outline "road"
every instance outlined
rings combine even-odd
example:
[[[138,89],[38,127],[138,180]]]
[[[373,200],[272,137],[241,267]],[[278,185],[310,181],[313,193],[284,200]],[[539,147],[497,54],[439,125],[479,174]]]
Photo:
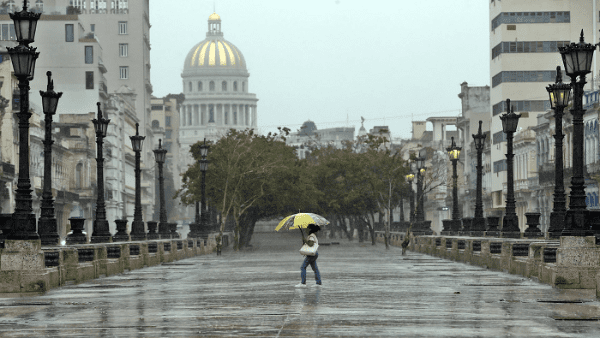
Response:
[[[387,250],[381,243],[376,246],[344,240],[319,238],[321,243],[336,241],[340,245],[320,245],[318,263],[323,281],[323,287],[293,288],[299,281],[299,267],[303,258],[297,252],[302,243],[297,232],[255,234],[252,250],[237,252],[228,249],[221,255],[200,256],[51,290],[44,294],[18,298],[0,296],[0,337],[402,337],[600,337],[600,303],[595,299],[594,292],[560,290],[520,277],[411,252],[403,257],[398,247]],[[314,284],[313,272],[308,268],[308,284]]]

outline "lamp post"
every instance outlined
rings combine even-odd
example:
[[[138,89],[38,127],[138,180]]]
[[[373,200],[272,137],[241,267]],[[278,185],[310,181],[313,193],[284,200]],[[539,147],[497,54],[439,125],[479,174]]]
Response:
[[[553,209],[550,215],[550,225],[548,231],[549,238],[559,238],[564,228],[566,209],[566,197],[564,188],[563,155],[563,141],[564,135],[562,131],[562,120],[565,106],[566,108],[570,99],[571,89],[571,85],[562,82],[562,76],[561,67],[557,66],[557,75],[555,83],[550,85],[546,88],[549,94],[551,107],[554,111],[555,123],[555,179],[554,200]]]
[[[520,114],[515,114],[510,104],[510,99],[507,99],[506,103],[507,107],[507,113],[502,115],[501,116],[503,130],[507,137],[507,152],[506,156],[507,160],[507,189],[506,210],[503,222],[502,233],[502,237],[519,238],[520,236],[520,230],[518,226],[518,217],[516,214],[516,202],[514,197],[513,160],[513,135],[517,129],[518,121],[521,116]]]
[[[39,220],[38,229],[42,245],[57,245],[59,241],[60,237],[57,230],[57,222],[54,212],[54,202],[51,188],[52,190],[52,145],[55,141],[52,141],[52,117],[56,112],[59,99],[62,95],[62,92],[56,93],[54,90],[53,82],[51,78],[51,71],[46,72],[48,78],[47,91],[40,91],[45,119],[44,158],[44,181],[42,197],[41,216]]]
[[[461,147],[457,147],[454,140],[453,136],[451,139],[451,146],[446,149],[450,159],[452,163],[453,171],[453,188],[452,192],[453,198],[452,223],[452,227],[451,231],[456,233],[453,235],[457,235],[461,228],[461,222],[459,209],[458,204],[458,200],[457,181],[458,177],[457,172],[457,163],[460,155]]]
[[[158,149],[153,150],[158,167],[159,173],[159,188],[160,202],[159,225],[159,229],[167,227],[167,216],[165,204],[164,188],[163,165],[165,161],[166,157],[167,149],[162,148],[161,139],[159,139],[159,145]]]
[[[430,221],[425,221],[424,210],[424,200],[423,183],[426,170],[426,150],[422,148],[419,152],[419,157],[416,158],[417,168],[417,195],[416,218],[416,228],[418,229],[415,233],[428,235],[432,233],[430,226]]]
[[[583,119],[584,111],[582,102],[584,85],[586,84],[585,77],[590,71],[593,56],[596,46],[584,42],[583,30],[582,29],[579,43],[572,43],[568,46],[559,48],[565,68],[565,72],[571,79],[571,83],[573,90],[573,107],[570,111],[572,115],[573,135],[573,159],[572,163],[573,171],[573,175],[571,181],[569,204],[569,209],[566,213],[565,220],[565,227],[562,232],[562,236],[581,236],[592,235],[593,233],[585,224],[586,207],[585,198],[585,183],[583,174],[584,164],[584,130]]]
[[[414,173],[410,172],[410,173],[406,175],[406,179],[409,184],[409,221],[411,226],[412,226],[415,218],[414,215],[415,211],[414,208],[414,191],[412,185],[413,185],[414,177],[415,177]]]
[[[130,136],[130,138],[135,155],[135,196],[134,219],[131,228],[131,239],[134,241],[146,240],[146,235],[144,223],[142,219],[141,200],[141,171],[140,166],[141,156],[141,152],[145,136],[139,135],[139,123],[136,123],[136,136]]]
[[[478,133],[472,135],[477,153],[477,163],[476,170],[477,172],[475,213],[472,224],[471,232],[471,236],[483,236],[483,233],[486,229],[486,221],[483,215],[482,190],[482,172],[483,168],[482,161],[482,154],[485,144],[486,134],[482,134],[482,122],[480,119]]]
[[[200,232],[203,238],[208,238],[209,229],[207,229],[208,225],[208,211],[206,203],[205,182],[206,173],[208,166],[207,154],[210,146],[206,144],[206,139],[204,139],[204,143],[200,147],[201,159],[199,163],[202,174],[201,187],[201,204],[200,227]]]
[[[109,231],[109,224],[106,218],[106,214],[104,196],[104,184],[103,165],[104,161],[103,154],[103,138],[106,138],[108,124],[110,123],[110,119],[103,118],[100,101],[97,103],[98,119],[92,119],[95,128],[97,148],[97,192],[98,192],[96,208],[96,216],[93,225],[93,232],[91,238],[91,243],[100,243],[111,242],[112,237]]]
[[[16,202],[15,211],[12,216],[13,229],[7,234],[6,239],[35,240],[40,238],[36,230],[36,223],[35,214],[33,214],[29,165],[29,119],[32,114],[29,110],[29,83],[33,78],[36,60],[39,55],[35,48],[28,46],[34,39],[35,33],[40,14],[27,11],[27,1],[24,0],[23,11],[10,13],[10,18],[14,21],[15,31],[19,43],[15,48],[6,47],[12,61],[15,76],[19,80],[20,104],[20,110],[17,114],[19,121],[19,174],[16,193]]]

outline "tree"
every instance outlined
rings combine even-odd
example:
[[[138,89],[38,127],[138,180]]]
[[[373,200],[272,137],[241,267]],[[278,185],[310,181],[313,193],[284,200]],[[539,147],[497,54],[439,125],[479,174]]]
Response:
[[[266,137],[255,134],[253,130],[236,131],[232,129],[226,135],[211,146],[208,155],[209,165],[206,175],[206,192],[221,214],[220,223],[220,236],[224,230],[227,218],[231,216],[234,221],[234,248],[237,249],[249,243],[255,222],[260,218],[290,209],[295,197],[291,184],[301,179],[294,171],[298,161],[293,148],[286,145],[284,136],[269,133]],[[183,188],[177,193],[182,196],[182,201],[187,204],[200,200],[200,172],[197,161],[183,175]],[[192,146],[191,151],[195,159],[200,159],[199,143]],[[280,127],[280,132],[287,135],[289,129]]]

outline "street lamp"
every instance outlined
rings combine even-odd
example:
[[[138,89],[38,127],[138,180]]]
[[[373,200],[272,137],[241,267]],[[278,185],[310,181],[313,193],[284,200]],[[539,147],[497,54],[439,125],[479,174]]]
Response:
[[[426,165],[425,167],[427,153],[425,148],[419,151],[419,157],[416,158],[417,172],[417,195],[416,218],[416,226],[417,230],[415,233],[423,234],[427,235],[432,233],[430,227],[430,221],[425,221],[424,210],[424,203],[423,182],[426,170]]]
[[[573,135],[573,162],[572,160],[573,174],[571,180],[569,209],[566,213],[565,220],[565,227],[562,232],[562,236],[584,236],[593,234],[593,232],[585,228],[585,217],[586,211],[584,179],[583,173],[584,165],[584,133],[583,116],[585,112],[583,109],[583,90],[586,83],[585,78],[586,74],[590,73],[591,64],[596,46],[584,42],[583,30],[582,29],[579,43],[572,43],[567,46],[558,48],[562,58],[566,73],[571,79],[571,83],[573,90],[573,107],[570,111],[572,115]],[[579,76],[579,82],[576,80]]]
[[[57,222],[54,212],[54,202],[52,192],[52,145],[55,141],[52,141],[52,117],[56,112],[58,102],[63,92],[55,93],[53,83],[51,77],[52,73],[49,71],[46,73],[48,78],[47,91],[40,91],[45,119],[44,159],[44,181],[42,197],[41,216],[39,220],[38,229],[42,245],[57,245],[60,239],[57,229]]]
[[[202,237],[206,239],[208,236],[208,212],[206,203],[205,182],[206,172],[208,168],[208,162],[207,158],[208,152],[210,146],[206,144],[206,139],[204,139],[204,143],[200,147],[201,159],[199,163],[202,174],[201,189],[201,209],[200,226],[200,230]]]
[[[451,146],[446,149],[450,159],[452,163],[453,171],[453,192],[452,190],[453,198],[452,225],[451,230],[456,235],[461,229],[461,223],[460,214],[458,206],[458,195],[457,188],[458,190],[457,181],[458,177],[457,172],[457,163],[459,159],[461,148],[456,146],[454,139],[452,136],[451,141]],[[469,231],[469,229],[464,229],[465,231]]]
[[[472,224],[471,233],[472,236],[482,236],[484,231],[486,230],[486,221],[483,215],[482,190],[482,172],[483,168],[482,161],[482,154],[485,144],[485,140],[487,135],[482,133],[482,122],[480,119],[478,133],[472,135],[477,153],[477,164],[476,169],[477,173],[475,213]]]
[[[156,163],[158,164],[159,176],[160,207],[159,222],[159,229],[168,227],[167,222],[167,216],[165,204],[164,188],[163,165],[165,161],[166,157],[167,149],[162,148],[161,139],[159,139],[159,145],[158,149],[153,150],[155,155]]]
[[[564,187],[563,154],[563,141],[564,135],[562,131],[562,120],[565,106],[567,107],[570,99],[571,89],[571,85],[562,82],[562,76],[561,67],[557,65],[557,75],[555,83],[546,87],[549,94],[551,107],[554,111],[555,123],[555,179],[554,200],[553,209],[550,215],[550,224],[548,232],[550,238],[559,238],[564,228],[566,209],[566,197]]]
[[[98,192],[96,208],[96,217],[93,224],[93,232],[91,238],[91,243],[102,243],[111,242],[112,237],[109,231],[109,224],[106,218],[106,214],[104,196],[104,184],[103,165],[104,161],[103,154],[103,138],[105,138],[107,134],[107,129],[110,119],[103,118],[102,110],[100,109],[101,103],[97,101],[98,119],[93,119],[92,121],[94,125],[96,134],[97,150],[97,192]]]
[[[406,179],[409,184],[409,221],[411,226],[413,225],[414,219],[414,212],[415,214],[414,207],[414,192],[413,187],[412,187],[415,176],[413,172],[410,172],[410,173],[406,175]]]
[[[33,79],[35,61],[39,55],[35,48],[27,46],[34,41],[35,31],[40,14],[27,11],[27,4],[25,0],[22,12],[10,13],[10,18],[14,21],[15,31],[19,43],[15,48],[6,47],[11,58],[15,76],[19,80],[20,102],[20,110],[17,114],[19,121],[19,175],[17,185],[15,211],[12,216],[13,227],[6,237],[8,239],[35,240],[40,238],[36,230],[36,219],[33,213],[31,192],[29,150],[29,119],[32,114],[29,110],[29,81]]]
[[[515,114],[510,104],[510,99],[506,99],[507,113],[502,115],[501,116],[503,130],[507,137],[507,152],[506,156],[507,160],[507,188],[506,211],[503,221],[502,234],[503,237],[520,238],[520,230],[518,226],[518,217],[516,214],[516,202],[514,197],[513,162],[513,135],[517,129],[518,121],[521,116],[520,114]]]
[[[141,152],[145,136],[139,135],[139,123],[136,123],[136,136],[129,136],[132,143],[132,147],[135,154],[135,195],[134,218],[131,228],[131,240],[136,241],[145,240],[146,238],[145,226],[142,218],[141,199],[141,170],[140,166],[141,156]]]

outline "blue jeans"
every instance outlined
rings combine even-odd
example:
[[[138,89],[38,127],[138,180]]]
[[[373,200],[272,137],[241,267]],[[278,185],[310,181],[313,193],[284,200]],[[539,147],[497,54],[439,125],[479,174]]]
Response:
[[[315,274],[315,279],[317,284],[321,284],[321,280],[319,271],[317,265],[316,261],[318,257],[318,251],[315,256],[305,256],[305,259],[301,267],[301,283],[304,284],[306,283],[306,267],[310,264],[311,267]]]

